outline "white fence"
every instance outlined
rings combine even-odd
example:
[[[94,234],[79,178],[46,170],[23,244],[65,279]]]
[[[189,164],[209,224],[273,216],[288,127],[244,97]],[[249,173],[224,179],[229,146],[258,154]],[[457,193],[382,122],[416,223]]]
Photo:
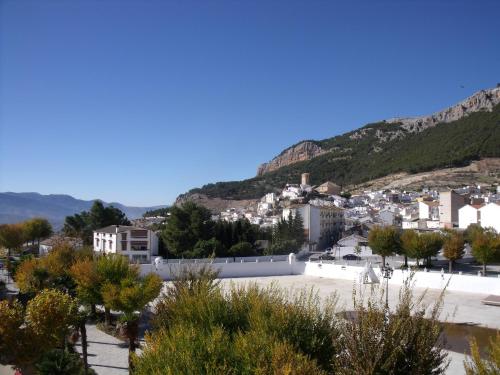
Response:
[[[157,265],[153,264],[144,265],[140,265],[141,274],[156,273],[165,280],[169,280],[178,275],[183,268],[190,267],[196,267],[205,264],[209,265],[212,269],[218,271],[219,277],[224,278],[275,276],[290,275],[294,274],[294,269],[297,262],[295,262],[295,254],[289,256],[271,257],[259,257],[237,258],[235,262],[233,258],[216,259],[194,260],[190,261],[186,260],[172,260],[162,262]]]
[[[232,258],[213,260],[199,260],[195,261],[179,260],[169,260],[168,263],[164,261],[157,264],[140,264],[141,274],[156,273],[165,280],[170,280],[178,274],[182,268],[199,266],[203,263],[208,265],[213,269],[219,272],[219,277],[224,278],[251,277],[294,275],[304,275],[336,279],[359,281],[364,267],[360,266],[339,265],[330,263],[302,262],[296,261],[294,253],[288,256],[274,257],[259,257],[237,258],[235,263]],[[448,283],[447,290],[461,292],[500,295],[500,278],[430,272],[419,271],[414,274],[413,282],[417,288],[443,289]],[[389,283],[393,285],[402,285],[410,275],[409,271],[395,270]],[[380,269],[374,268],[375,273],[382,280]]]

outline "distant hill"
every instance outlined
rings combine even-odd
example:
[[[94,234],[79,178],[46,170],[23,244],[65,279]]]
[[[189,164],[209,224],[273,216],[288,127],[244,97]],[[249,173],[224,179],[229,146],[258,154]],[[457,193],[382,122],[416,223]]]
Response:
[[[426,116],[411,118],[394,118],[366,125],[356,130],[337,136],[319,141],[311,140],[300,142],[284,150],[272,160],[259,166],[256,177],[240,181],[218,182],[194,189],[180,196],[177,200],[185,200],[192,196],[238,200],[261,198],[265,193],[282,189],[286,183],[298,183],[302,172],[311,173],[311,184],[319,184],[329,180],[350,189],[372,180],[400,173],[412,174],[448,168],[463,167],[470,165],[472,161],[500,157],[500,87],[478,92],[461,102],[442,111]],[[499,179],[499,175],[493,176],[493,183],[498,183]]]
[[[94,200],[80,200],[68,195],[57,195],[59,194],[44,195],[37,193],[23,193],[5,192],[0,194],[0,224],[5,223],[12,223],[22,221],[34,217],[43,217],[49,220],[55,228],[60,229],[64,222],[65,217],[86,210],[90,209]],[[123,211],[129,219],[134,219],[140,217],[147,211],[164,207],[166,206],[140,207],[130,207],[116,202],[108,203],[104,202],[105,205],[111,205]]]

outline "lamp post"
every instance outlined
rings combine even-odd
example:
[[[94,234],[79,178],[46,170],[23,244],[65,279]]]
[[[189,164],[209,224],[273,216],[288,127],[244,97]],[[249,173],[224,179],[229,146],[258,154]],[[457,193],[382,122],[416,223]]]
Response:
[[[386,297],[386,301],[385,306],[388,310],[389,309],[388,298],[388,282],[390,278],[392,278],[393,273],[394,269],[390,267],[388,263],[386,265],[382,267],[381,272],[382,270],[382,276],[385,280],[386,278],[386,293],[385,291]]]

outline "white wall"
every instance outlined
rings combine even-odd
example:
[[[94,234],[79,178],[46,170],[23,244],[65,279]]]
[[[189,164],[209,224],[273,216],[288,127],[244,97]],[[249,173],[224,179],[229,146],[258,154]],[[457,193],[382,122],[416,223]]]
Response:
[[[500,205],[494,203],[490,203],[480,208],[481,224],[483,228],[491,227],[500,233]]]
[[[231,263],[228,259],[228,263],[206,263],[214,270],[219,271],[219,277],[224,278],[250,277],[277,276],[290,275],[295,274],[297,261],[272,261],[235,262]],[[176,276],[183,268],[192,267],[200,267],[203,263],[169,263],[167,264],[162,263],[157,267],[153,264],[147,264],[140,265],[140,270],[142,275],[149,273],[155,273],[165,280],[169,280]]]
[[[463,229],[467,229],[467,227],[471,224],[477,224],[478,222],[478,210],[474,207],[470,205],[467,205],[459,209],[458,213],[459,219],[459,228]]]
[[[482,277],[467,275],[451,274],[435,272],[425,272],[421,271],[415,273],[413,278],[414,286],[418,288],[443,289],[449,281],[447,290],[471,293],[490,294],[500,295],[500,278],[488,277]],[[363,267],[348,266],[344,266],[332,264],[323,264],[306,262],[304,273],[306,275],[327,278],[343,279],[355,281],[359,280]],[[394,270],[393,277],[389,280],[389,284],[396,285],[401,285],[410,275],[410,271]],[[375,272],[382,281],[381,273],[379,268],[374,268]]]
[[[364,266],[350,266],[327,263],[305,262],[299,262],[295,260],[295,255],[291,254],[287,261],[257,261],[246,262],[224,263],[208,263],[212,269],[219,271],[220,278],[254,277],[295,275],[303,275],[326,278],[350,280],[354,282],[359,282]],[[442,290],[447,284],[447,290],[452,291],[471,293],[500,295],[500,277],[488,277],[419,271],[414,274],[413,281],[415,287]],[[200,263],[162,263],[157,267],[153,264],[144,264],[140,265],[141,274],[156,273],[165,280],[170,280],[184,267],[199,267]],[[409,271],[395,270],[389,282],[392,285],[402,285],[410,275]],[[376,274],[382,282],[380,268],[374,268]]]

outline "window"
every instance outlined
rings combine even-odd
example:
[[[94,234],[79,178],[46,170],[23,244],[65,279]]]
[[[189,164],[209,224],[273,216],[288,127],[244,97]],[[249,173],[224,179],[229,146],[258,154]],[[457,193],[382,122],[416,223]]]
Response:
[[[148,250],[148,242],[146,241],[131,241],[131,250],[142,251]]]
[[[108,242],[109,250],[112,250],[113,241],[109,240]]]
[[[148,236],[148,231],[146,230],[132,230],[131,233],[131,237],[138,238],[147,238]]]
[[[99,238],[96,238],[95,241],[95,246],[98,247],[99,247]]]
[[[125,232],[121,234],[121,237],[122,241],[126,241],[127,239],[127,233]]]
[[[121,243],[121,247],[122,251],[127,251],[128,249],[128,242],[126,241],[122,241]]]

